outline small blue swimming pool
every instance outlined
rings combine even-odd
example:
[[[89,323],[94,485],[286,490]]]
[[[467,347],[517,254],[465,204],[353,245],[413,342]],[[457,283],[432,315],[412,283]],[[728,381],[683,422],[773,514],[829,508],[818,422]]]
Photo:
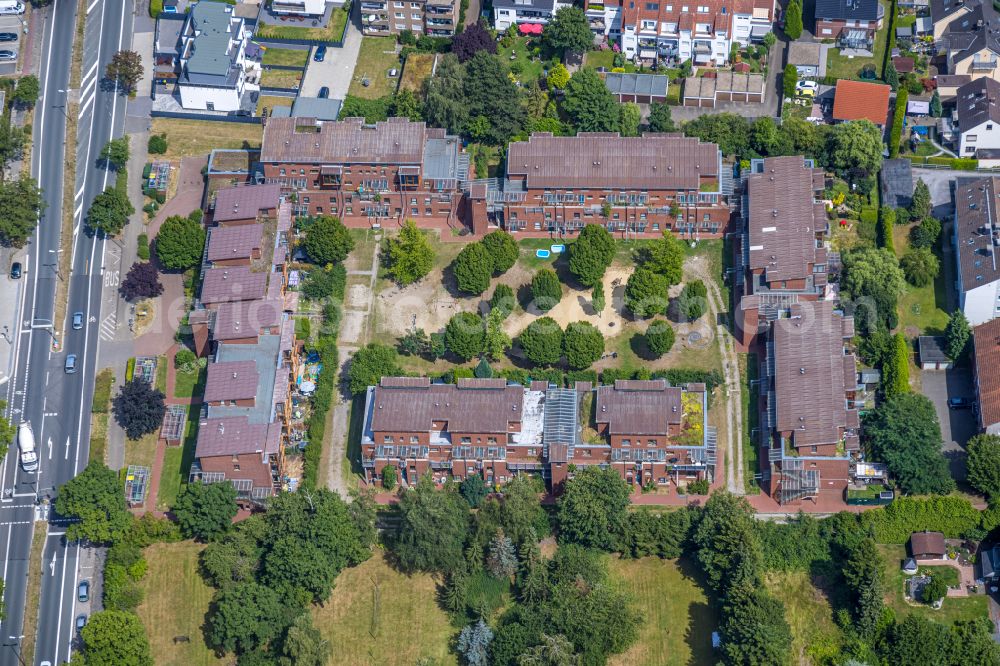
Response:
[[[550,246],[552,254],[559,254],[565,251],[565,244],[554,244]]]
[[[536,252],[536,257],[541,258],[549,258],[550,256],[550,251],[545,249],[537,249]]]

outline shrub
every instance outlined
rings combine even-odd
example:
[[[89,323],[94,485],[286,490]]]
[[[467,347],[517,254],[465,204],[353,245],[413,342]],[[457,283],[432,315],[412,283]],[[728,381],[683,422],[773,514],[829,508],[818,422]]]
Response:
[[[531,290],[535,306],[542,311],[547,311],[560,302],[562,294],[562,288],[556,273],[550,269],[541,269],[535,275],[532,280]]]
[[[397,480],[397,468],[393,465],[387,465],[382,470],[382,486],[384,490],[390,491],[395,488]]]
[[[894,158],[898,157],[902,133],[903,122],[905,117],[908,95],[907,89],[903,88],[897,91],[895,108],[892,127],[890,132],[889,147],[890,158]]]
[[[149,154],[162,154],[166,153],[168,146],[167,138],[165,133],[151,136],[148,141],[147,150]]]
[[[569,367],[579,370],[586,368],[601,358],[604,351],[604,339],[602,333],[594,326],[587,322],[573,322],[567,326],[563,339],[563,346]]]
[[[144,233],[138,235],[137,244],[137,257],[144,261],[148,261],[150,258],[150,252],[148,236]]]
[[[697,320],[706,312],[708,304],[707,299],[707,288],[703,281],[699,280],[695,280],[686,284],[681,293],[679,299],[679,306],[681,314],[686,318],[691,321]]]
[[[503,318],[508,317],[516,304],[516,299],[513,291],[511,287],[505,284],[498,284],[495,288],[490,300],[490,305],[491,309],[499,309],[503,314]]]
[[[658,358],[670,351],[675,341],[675,333],[673,329],[667,321],[661,319],[657,319],[650,323],[646,330],[645,337],[646,344],[649,351]]]
[[[964,498],[947,496],[909,497],[898,497],[892,504],[884,508],[867,511],[861,514],[861,523],[863,528],[872,530],[872,534],[877,542],[888,544],[906,544],[912,533],[925,530],[942,532],[946,538],[960,538],[970,530],[981,527],[981,514]]]

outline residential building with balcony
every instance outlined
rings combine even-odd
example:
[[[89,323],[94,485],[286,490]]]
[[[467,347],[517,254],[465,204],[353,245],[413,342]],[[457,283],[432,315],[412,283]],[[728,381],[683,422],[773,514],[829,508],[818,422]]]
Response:
[[[181,106],[186,109],[232,112],[255,109],[256,101],[252,93],[259,91],[260,63],[246,57],[246,47],[250,37],[243,18],[234,15],[231,5],[218,2],[204,1],[191,6],[179,35],[178,56],[174,61],[177,71],[176,80]],[[166,56],[161,53],[157,58],[157,69],[166,67]]]
[[[622,1],[621,49],[627,58],[648,61],[663,61],[667,63],[680,63],[689,59],[697,66],[718,66],[727,64],[733,42],[744,46],[763,39],[764,35],[771,31],[775,15],[775,4],[773,0],[737,0],[731,3],[724,0],[702,0],[686,5],[687,0],[673,0],[644,2]]]
[[[735,322],[739,341],[749,347],[762,335],[766,335],[769,323],[787,314],[795,303],[825,299],[827,295],[829,259],[825,241],[829,230],[825,208],[820,199],[825,184],[824,171],[814,166],[813,160],[799,156],[752,160],[742,199],[742,233],[737,237],[735,264],[738,268],[735,278],[737,301]]]
[[[882,27],[885,9],[877,0],[817,0],[815,7],[815,21],[814,34],[817,39],[835,39],[838,47],[872,51],[874,46],[876,32]]]
[[[988,78],[1000,80],[1000,71],[997,66],[1000,53],[1000,12],[993,3],[976,0],[932,0],[931,13],[933,20],[933,35],[938,48],[946,53],[947,75],[968,75],[973,79]]]
[[[396,35],[408,29],[417,36],[447,37],[455,34],[458,12],[456,0],[362,0],[360,16],[363,34],[377,36]]]
[[[859,459],[859,415],[854,401],[858,386],[856,358],[847,345],[854,334],[854,319],[835,310],[829,301],[793,304],[788,316],[771,322],[760,374],[760,422],[759,432],[762,488],[781,505],[793,505],[828,494],[840,498],[852,480],[852,464]]]
[[[722,165],[721,153],[716,145],[677,135],[647,134],[642,137],[622,137],[615,133],[581,133],[573,137],[559,137],[546,133],[534,133],[528,140],[509,144],[505,177],[492,185],[486,195],[488,209],[493,219],[513,234],[526,236],[575,235],[587,224],[599,224],[622,237],[658,237],[667,230],[692,239],[721,237],[727,228],[731,213],[727,200],[732,187],[731,169]]]
[[[512,25],[534,24],[545,25],[551,20],[559,9],[572,6],[573,2],[561,2],[557,0],[493,0],[493,20],[495,29],[499,32],[505,31]]]
[[[335,6],[342,6],[343,2],[328,3],[328,0],[271,0],[269,4],[269,9],[271,13],[281,16],[286,15],[309,17],[319,17],[324,15],[328,4],[332,4]]]
[[[1000,194],[1000,181],[995,177],[988,177],[976,181],[956,183],[954,192],[955,202],[953,246],[956,252],[957,280],[960,307],[971,325],[976,326],[1000,317],[1000,230],[998,198]]]
[[[284,194],[296,193],[291,215],[336,215],[349,227],[378,228],[387,224],[401,225],[405,219],[413,219],[419,226],[461,230],[467,228],[477,234],[486,232],[485,213],[474,220],[468,209],[463,186],[469,175],[469,159],[458,137],[447,135],[443,129],[428,128],[424,123],[397,117],[368,126],[359,117],[337,122],[324,122],[306,118],[271,118],[265,126],[260,162],[265,182],[279,185]]]
[[[1000,82],[991,78],[984,77],[969,82],[958,89],[955,100],[958,121],[957,130],[957,140],[960,156],[989,159],[1000,149]]]
[[[621,39],[623,11],[623,0],[585,0],[585,11],[591,30],[597,35],[605,35],[610,43],[619,43]]]

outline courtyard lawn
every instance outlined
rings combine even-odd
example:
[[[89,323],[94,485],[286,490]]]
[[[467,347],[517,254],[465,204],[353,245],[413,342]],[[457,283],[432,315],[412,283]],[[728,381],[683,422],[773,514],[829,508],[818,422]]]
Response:
[[[188,409],[185,433],[181,446],[168,446],[165,450],[164,459],[160,474],[160,483],[155,505],[158,510],[164,511],[169,509],[173,506],[182,487],[188,480],[190,468],[194,460],[194,453],[196,444],[200,411],[198,407]]]
[[[312,609],[315,626],[334,648],[327,666],[369,666],[396,664],[411,664],[426,660],[442,666],[457,664],[450,645],[457,630],[451,626],[447,615],[437,604],[436,582],[431,576],[422,574],[407,576],[390,567],[381,551],[377,551],[368,561],[356,567],[342,571],[329,600],[321,607],[317,606]]]
[[[298,70],[288,70],[266,69],[261,73],[261,87],[267,87],[291,89],[296,89],[300,86],[303,72]]]
[[[883,23],[883,27],[877,31],[873,51],[873,56],[869,58],[863,57],[850,57],[842,55],[840,49],[833,48],[829,50],[826,75],[833,78],[861,80],[860,73],[864,65],[872,65],[875,69],[877,79],[882,79],[887,36],[887,31],[891,22],[887,19]]]
[[[904,582],[907,577],[901,572],[901,564],[906,555],[905,545],[878,545],[879,551],[882,556],[885,574],[885,590],[886,602],[895,612],[898,620],[909,614],[917,614],[926,619],[949,625],[955,621],[973,619],[981,617],[989,617],[988,599],[985,594],[966,597],[946,597],[940,610],[935,610],[922,603],[911,604],[904,597]]]
[[[402,67],[396,48],[395,38],[390,37],[363,37],[357,61],[348,94],[367,99],[375,99],[394,93],[399,80],[399,71]],[[397,69],[397,77],[388,77],[389,69]],[[365,77],[369,82],[368,87],[363,84]]]
[[[826,663],[837,655],[844,639],[834,620],[832,606],[825,593],[814,585],[806,572],[794,571],[790,572],[769,572],[765,578],[768,591],[785,604],[785,617],[791,629],[793,639],[792,646],[793,663],[806,664]]]
[[[715,613],[700,583],[693,565],[689,562],[648,557],[636,560],[610,559],[610,569],[613,577],[618,579],[620,586],[632,596],[633,602],[644,619],[637,643],[624,653],[610,658],[608,663],[614,666],[669,666],[708,665],[716,663],[711,646],[711,635],[717,624]]]
[[[262,141],[263,125],[165,118],[152,118],[151,134],[166,134],[168,143],[167,152],[163,155],[164,159],[173,160],[188,156],[206,156],[214,149],[259,149]]]
[[[262,95],[258,98],[257,115],[261,115],[264,108],[271,110],[275,109],[277,107],[291,107],[295,99],[294,97],[276,96],[266,95]]]
[[[308,60],[310,51],[306,49],[291,49],[270,47],[265,50],[262,57],[262,64],[265,66],[272,65],[287,66],[304,67]]]
[[[344,36],[348,19],[348,15],[351,4],[347,3],[343,8],[334,10],[326,27],[307,27],[294,24],[286,24],[272,25],[261,22],[256,29],[255,36],[263,39],[270,38],[297,39],[331,42],[341,41]]]
[[[207,371],[200,368],[193,372],[186,372],[179,370],[175,373],[174,398],[190,398],[201,394],[204,389],[204,383],[207,377]]]
[[[538,79],[543,76],[544,65],[540,57],[532,55],[532,50],[539,45],[539,41],[534,41],[525,36],[518,36],[510,47],[498,46],[498,53],[514,74],[517,79],[522,85]]]
[[[137,610],[149,638],[153,662],[159,666],[199,666],[229,663],[216,657],[204,643],[203,628],[214,590],[204,582],[199,572],[198,558],[204,546],[191,541],[155,544],[143,551],[150,567],[141,584],[144,594],[144,600]],[[175,637],[187,637],[189,642],[174,642]]]
[[[586,53],[584,61],[584,66],[588,68],[592,68],[596,69],[602,67],[609,71],[614,68],[614,56],[615,54],[613,50],[602,50],[590,51]],[[633,63],[625,61],[624,69],[626,73],[631,73],[637,71]]]
[[[411,53],[405,61],[399,86],[403,89],[407,89],[419,94],[422,90],[424,81],[430,77],[433,67],[436,54],[426,53]]]
[[[907,284],[903,295],[899,298],[898,307],[900,329],[909,337],[925,334],[938,335],[943,334],[948,321],[946,288],[945,283],[945,262],[953,261],[951,254],[946,252],[943,258],[938,244],[934,249],[936,255],[941,262],[940,272],[932,284],[922,287],[917,287]],[[893,240],[897,255],[902,256],[909,246],[909,235],[912,224],[894,226]]]

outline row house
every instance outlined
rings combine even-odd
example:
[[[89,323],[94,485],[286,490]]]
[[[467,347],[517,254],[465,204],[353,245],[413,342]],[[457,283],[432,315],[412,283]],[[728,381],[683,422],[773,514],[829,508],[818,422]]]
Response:
[[[834,40],[840,48],[870,50],[874,48],[875,37],[883,22],[885,9],[878,0],[817,0],[815,7],[815,19],[814,34],[817,39]]]
[[[825,208],[821,200],[825,180],[823,170],[814,166],[813,159],[797,157],[775,157],[752,161],[742,200],[743,227],[735,245],[734,265],[739,267],[735,275],[737,301],[735,324],[741,344],[749,346],[762,334],[766,334],[769,323],[786,314],[791,306],[798,302],[825,299],[828,291],[828,253],[825,242],[829,230]]]
[[[361,0],[361,22],[363,34],[375,36],[397,35],[408,30],[417,36],[448,37],[455,35],[458,13],[456,0]]]
[[[993,3],[979,0],[932,0],[930,4],[933,34],[937,47],[946,53],[947,75],[968,76],[972,79],[989,78],[1000,80],[998,61],[1000,54],[1000,12]]]
[[[466,212],[463,187],[469,176],[469,158],[458,137],[449,135],[442,129],[428,128],[424,123],[396,117],[370,126],[358,117],[330,123],[308,118],[271,118],[266,122],[260,159],[263,182],[280,186],[281,192],[293,200],[292,216],[336,215],[349,227],[378,228],[389,223],[400,225],[408,218],[423,226],[471,230],[478,234],[486,232],[486,215],[478,216],[475,223]]]
[[[698,0],[688,5],[686,0],[661,0],[653,2],[640,0],[619,0],[621,4],[621,49],[627,58],[649,61],[683,62],[690,59],[695,66],[721,66],[728,62],[733,44],[744,46],[760,41],[772,28],[775,17],[775,0]],[[614,11],[609,22],[606,3],[588,8],[588,16],[592,15],[591,28],[597,27],[598,6],[604,8],[602,24],[608,37],[616,19]]]
[[[853,479],[852,470],[860,460],[859,437],[859,415],[854,401],[858,387],[856,357],[847,347],[854,334],[854,319],[837,311],[829,301],[793,304],[788,316],[771,322],[762,369],[759,431],[762,488],[781,505],[796,504],[808,499],[817,500],[822,493],[841,497]]]
[[[977,408],[975,412],[979,432],[994,435],[1000,435],[1000,319],[994,319],[974,328],[972,344],[973,376]]]
[[[715,434],[707,427],[705,386],[669,387],[665,381],[629,382],[583,390],[557,388],[538,382],[527,388],[498,379],[460,379],[457,385],[432,383],[427,377],[413,378],[386,377],[367,391],[361,446],[362,465],[369,483],[380,480],[387,465],[398,469],[404,483],[413,484],[428,474],[437,483],[480,474],[489,484],[501,484],[522,473],[539,474],[557,488],[581,465],[613,466],[628,483],[664,485],[682,479],[713,478],[715,459]],[[581,404],[595,405],[593,414],[581,411]]]
[[[513,142],[508,147],[505,176],[497,188],[486,192],[488,208],[495,222],[518,236],[576,235],[586,224],[599,224],[624,237],[658,237],[668,230],[692,239],[722,237],[731,215],[726,194],[732,187],[731,169],[723,167],[719,146],[679,135],[647,134],[641,137],[622,137],[615,133],[581,133],[573,137],[558,137],[548,133],[534,133],[527,141]]]

